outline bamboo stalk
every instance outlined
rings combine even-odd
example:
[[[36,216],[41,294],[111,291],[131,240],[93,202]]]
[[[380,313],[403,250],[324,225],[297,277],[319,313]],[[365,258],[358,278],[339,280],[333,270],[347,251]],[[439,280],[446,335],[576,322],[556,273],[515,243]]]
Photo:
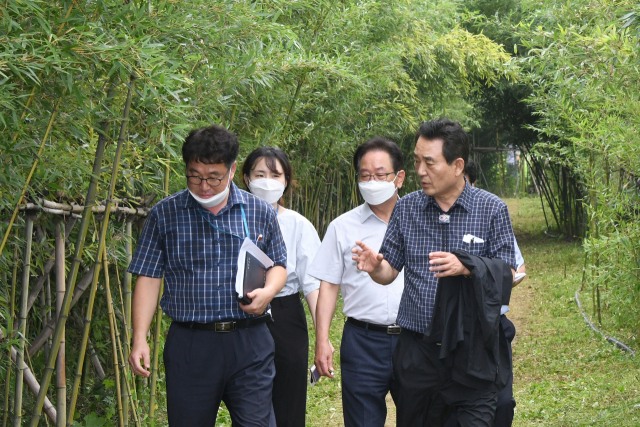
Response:
[[[123,353],[123,345],[117,329],[116,331],[116,338],[121,356],[121,358],[124,362],[123,367],[123,377],[127,380],[123,383],[126,389],[123,393],[123,395],[127,401],[127,407],[130,403],[132,410],[135,424],[140,426],[140,421],[138,415],[138,408],[135,402],[133,392],[135,392],[135,381],[129,368],[128,359],[124,356],[129,354],[127,345],[127,351]],[[129,333],[126,327],[123,330],[125,343],[130,342]],[[124,307],[124,302],[121,290],[118,286],[121,306]],[[127,416],[125,416],[125,423],[129,422]],[[120,285],[120,279],[117,275],[119,284]],[[136,395],[135,399],[137,399]]]
[[[0,256],[2,253],[9,235],[18,213],[20,206],[29,187],[31,179],[39,162],[45,143],[48,138],[61,101],[66,91],[66,87],[59,98],[52,111],[46,130],[30,172],[26,180],[13,212],[12,216],[7,227],[2,243],[0,245]]]
[[[22,400],[23,392],[24,370],[27,366],[24,362],[24,353],[26,341],[26,328],[27,302],[30,273],[30,267],[33,231],[34,216],[27,215],[25,223],[25,247],[23,257],[22,286],[21,295],[21,302],[18,321],[18,347],[16,361],[18,368],[16,376],[14,406],[14,427],[21,427],[22,417]]]
[[[113,197],[123,145],[125,131],[129,113],[135,79],[132,77],[130,82],[124,109],[123,118],[119,137],[113,162],[110,181],[106,203],[104,216],[101,227],[100,234],[96,256],[96,263],[94,269],[94,275],[90,291],[84,325],[83,333],[80,345],[78,360],[78,367],[72,390],[68,412],[68,416],[67,425],[73,425],[73,418],[79,390],[83,362],[90,330],[90,326],[99,273],[102,261],[104,248],[111,210],[110,209]],[[32,420],[32,427],[34,427],[38,424]],[[118,388],[118,394],[121,392]]]
[[[42,409],[46,395],[46,391],[50,384],[53,371],[62,336],[62,332],[69,314],[70,305],[76,282],[78,270],[81,262],[84,249],[84,243],[91,217],[91,206],[94,204],[97,185],[101,170],[101,165],[107,138],[106,133],[109,124],[106,120],[102,125],[95,156],[93,168],[86,199],[86,205],[83,214],[75,248],[76,248],[68,279],[67,290],[62,306],[62,312],[57,321],[52,344],[52,351],[46,364],[42,382],[42,386],[35,403],[30,424],[33,427],[37,426],[41,417]],[[107,102],[110,101],[115,91],[113,84],[111,84],[107,94]]]
[[[108,218],[106,215],[102,222],[98,247],[99,252],[97,254],[93,272],[93,277],[84,318],[83,328],[75,374],[74,381],[71,391],[71,395],[67,413],[67,425],[72,426],[82,375],[89,336],[95,298],[97,291],[97,287],[102,261],[102,250],[104,247],[104,243],[106,236],[106,231],[108,224]]]
[[[45,282],[48,283],[44,290],[40,294],[41,316],[42,325],[43,329],[47,324],[48,322],[47,313],[47,303],[46,299],[47,293],[47,287],[50,287],[50,279],[47,274]],[[43,345],[45,358],[46,360],[48,358],[49,350],[49,342],[48,339],[44,346]],[[50,297],[50,291],[49,294]]]
[[[123,362],[122,366],[124,382],[123,383],[124,387],[123,394],[123,404],[126,398],[127,406],[130,404],[136,426],[140,426],[140,421],[138,415],[138,408],[134,399],[131,384],[135,389],[135,382],[131,372],[128,368],[127,358],[124,356],[129,354],[127,353],[123,353],[123,347],[119,331],[116,328],[116,339],[118,346],[120,357]],[[123,328],[125,340],[129,340],[127,328]],[[124,302],[122,296],[122,292],[119,292],[121,305],[124,306]],[[128,414],[125,412],[125,426],[128,422]],[[118,282],[121,283],[118,275]],[[115,313],[115,305],[114,307],[114,315]]]
[[[9,361],[7,365],[6,373],[5,378],[4,408],[3,418],[3,422],[2,426],[5,427],[7,426],[8,419],[10,406],[9,395],[11,391],[11,374],[12,370],[11,359],[11,351],[9,348]],[[1,334],[1,328],[0,331]]]
[[[45,265],[43,269],[42,274],[35,283],[31,290],[29,294],[28,300],[27,311],[29,312],[39,293],[43,285],[44,285],[45,277],[50,274],[55,265],[55,256],[54,252],[47,252],[46,256],[50,258]],[[64,240],[67,240],[72,229],[76,222],[76,218],[69,218],[65,225],[65,229]]]
[[[17,244],[14,248],[12,279],[10,303],[10,311],[8,317],[8,325],[7,329],[10,339],[12,336],[13,326],[15,314],[15,295],[17,280],[17,269],[19,264],[18,253],[18,248]],[[3,422],[2,427],[6,427],[8,422],[10,404],[9,397],[11,386],[11,375],[12,369],[11,362],[8,362],[7,373],[5,377],[5,393]],[[11,360],[11,351],[9,348],[9,360]],[[0,334],[2,334],[2,330],[0,327]]]
[[[120,372],[118,352],[117,350],[115,318],[109,280],[108,265],[106,248],[104,248],[102,260],[102,265],[104,276],[105,291],[107,300],[107,311],[109,323],[112,348],[115,379],[115,384],[118,412],[118,426],[123,427],[124,425],[123,407],[120,378]]]
[[[133,410],[134,420],[138,425],[137,408],[132,400],[131,391],[131,385],[128,383],[133,380],[130,370],[128,368],[127,358],[124,356],[130,354],[124,352],[119,328],[116,328],[116,340],[120,357],[123,381],[121,382],[122,386],[123,405],[124,425],[126,427],[128,426],[129,416],[129,406],[130,402]],[[121,284],[117,267],[116,269],[116,275],[118,282],[118,288],[121,307],[124,307],[124,302],[121,290]],[[117,325],[115,303],[113,308],[114,314],[114,321]],[[126,340],[127,338],[127,330],[124,326],[123,331]],[[124,321],[124,315],[121,320]]]
[[[161,330],[162,312],[160,305],[164,284],[164,277],[161,282],[160,292],[158,296],[156,316],[156,321],[154,333],[154,345],[152,359],[152,364],[151,381],[149,407],[149,418],[153,424],[155,421],[155,408],[158,360],[160,341]],[[170,171],[170,164],[168,159],[165,165],[165,174],[164,187],[165,197],[168,196],[168,191]]]
[[[130,352],[130,337],[132,333],[131,308],[132,300],[132,293],[131,289],[132,277],[131,273],[125,270],[124,279],[124,295],[123,308],[125,321],[123,326],[125,338],[124,343],[124,353],[128,356]],[[126,220],[125,228],[127,237],[125,241],[125,250],[127,257],[127,265],[129,265],[132,259],[132,247],[131,243],[132,239],[132,220],[129,216]],[[124,358],[125,373],[128,373],[128,358]],[[127,398],[124,410],[124,413],[128,415],[128,410],[129,402]],[[125,416],[125,426],[128,426],[128,416]],[[128,394],[131,395],[130,390],[127,390]]]
[[[56,320],[62,315],[62,305],[64,297],[66,284],[65,281],[65,224],[61,221],[56,221],[55,228],[55,266],[56,288]],[[63,328],[61,335],[61,340],[56,361],[56,406],[57,412],[56,427],[64,427],[66,420],[66,364],[65,351],[66,335]]]

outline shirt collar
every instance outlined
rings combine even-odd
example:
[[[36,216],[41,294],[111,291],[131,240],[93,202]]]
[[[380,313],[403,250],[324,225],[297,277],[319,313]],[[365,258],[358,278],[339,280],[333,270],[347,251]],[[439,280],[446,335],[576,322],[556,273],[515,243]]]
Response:
[[[449,210],[450,211],[457,205],[459,205],[469,213],[472,213],[473,199],[473,195],[475,188],[470,185],[465,178],[465,187],[462,192],[458,198],[453,204]],[[432,204],[439,209],[441,209],[434,197],[426,195],[423,191],[421,195],[422,205],[422,209],[426,209],[429,204]]]
[[[364,223],[369,217],[373,216],[380,221],[385,222],[379,218],[371,209],[368,203],[366,201],[362,206],[361,204],[360,217],[361,223],[365,224]],[[387,224],[386,221],[385,224]]]
[[[233,181],[230,184],[229,195],[226,206],[230,207],[236,204],[247,204],[246,194],[237,187]],[[186,200],[183,208],[187,209],[191,207],[198,207],[199,203],[192,197],[188,190],[186,192]]]

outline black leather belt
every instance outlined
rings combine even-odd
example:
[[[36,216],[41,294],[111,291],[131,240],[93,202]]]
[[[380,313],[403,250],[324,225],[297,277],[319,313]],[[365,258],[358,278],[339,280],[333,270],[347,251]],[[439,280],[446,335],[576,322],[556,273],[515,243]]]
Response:
[[[364,329],[370,330],[378,332],[383,332],[388,334],[397,335],[401,333],[401,327],[397,325],[389,325],[387,326],[383,325],[379,325],[358,320],[350,317],[348,317],[347,322]]]
[[[265,314],[260,316],[235,320],[227,320],[216,322],[207,323],[189,322],[180,322],[174,321],[174,323],[181,327],[218,332],[231,332],[239,329],[252,327],[272,320],[271,315],[269,314]]]
[[[284,308],[293,305],[300,304],[301,298],[299,293],[295,293],[287,296],[273,298],[270,304],[272,308]]]

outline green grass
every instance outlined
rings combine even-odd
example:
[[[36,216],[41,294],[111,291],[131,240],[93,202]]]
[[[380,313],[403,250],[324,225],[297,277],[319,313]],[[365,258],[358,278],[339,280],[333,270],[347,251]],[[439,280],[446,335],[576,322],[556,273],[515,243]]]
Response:
[[[514,344],[514,393],[518,405],[514,425],[519,426],[541,425],[550,426],[640,426],[640,359],[632,358],[589,330],[583,320],[574,300],[574,294],[580,285],[582,269],[581,245],[547,237],[541,231],[545,228],[538,201],[532,199],[508,200],[516,234],[524,256],[529,276],[512,294],[512,311],[509,315],[515,322],[518,330]],[[587,309],[591,302],[585,301]]]

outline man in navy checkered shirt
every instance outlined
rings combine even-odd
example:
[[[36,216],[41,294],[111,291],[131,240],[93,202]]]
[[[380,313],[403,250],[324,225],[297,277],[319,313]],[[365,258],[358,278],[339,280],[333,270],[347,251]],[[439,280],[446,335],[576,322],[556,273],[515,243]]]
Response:
[[[265,311],[273,297],[282,289],[286,281],[286,249],[274,209],[264,201],[236,187],[232,180],[236,171],[239,146],[236,136],[225,128],[216,125],[191,131],[181,148],[186,169],[187,188],[164,199],[151,210],[138,240],[136,250],[128,271],[138,276],[133,298],[133,345],[129,360],[135,374],[149,377],[150,353],[147,335],[155,310],[163,275],[164,285],[161,307],[172,320],[165,344],[163,356],[165,365],[169,426],[211,426],[215,421],[221,400],[225,402],[234,425],[264,427],[276,424],[271,409],[271,397],[274,374],[274,343],[266,324],[272,317]],[[237,302],[235,288],[239,250],[245,239],[251,240],[270,257],[275,265],[267,271],[265,286],[247,294],[252,303],[244,305]]]
[[[445,119],[422,122],[417,133],[414,155],[415,167],[423,188],[400,199],[395,207],[379,254],[360,241],[352,252],[360,270],[368,272],[374,281],[383,285],[391,283],[404,267],[405,285],[397,319],[402,331],[393,359],[394,371],[394,383],[392,390],[397,409],[397,423],[399,427],[424,425],[431,402],[442,401],[455,409],[461,426],[478,426],[493,427],[497,389],[493,385],[458,379],[453,381],[451,369],[440,361],[438,344],[426,339],[430,331],[439,278],[453,276],[470,276],[471,272],[451,253],[459,248],[477,256],[500,259],[515,268],[514,237],[506,204],[495,195],[469,185],[464,176],[464,168],[469,155],[469,142],[467,134],[457,122]],[[462,242],[467,233],[475,237],[473,244]]]

